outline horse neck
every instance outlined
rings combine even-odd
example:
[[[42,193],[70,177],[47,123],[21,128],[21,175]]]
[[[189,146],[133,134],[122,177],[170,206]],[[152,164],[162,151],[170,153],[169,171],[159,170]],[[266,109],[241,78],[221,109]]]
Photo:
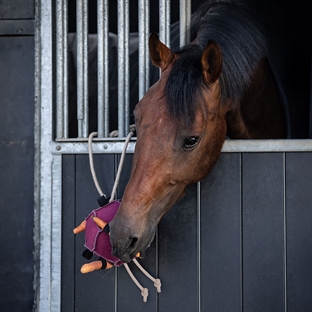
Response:
[[[287,130],[286,129],[283,107],[280,95],[279,87],[276,81],[267,59],[263,59],[252,77],[250,85],[246,91],[238,104],[232,106],[229,110],[226,117],[228,128],[228,137],[235,139],[272,139],[285,138]]]

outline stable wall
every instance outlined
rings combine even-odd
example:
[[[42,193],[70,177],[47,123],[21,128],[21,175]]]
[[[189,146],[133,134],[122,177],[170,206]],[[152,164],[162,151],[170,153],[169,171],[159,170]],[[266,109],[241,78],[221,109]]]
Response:
[[[82,275],[79,269],[87,260],[82,257],[84,238],[83,234],[73,236],[72,231],[97,205],[96,199],[98,195],[91,176],[87,155],[62,155],[62,206],[62,248],[61,311],[81,310],[86,311],[97,310],[103,306],[108,311],[239,311],[309,311],[312,307],[312,191],[312,152],[240,153],[222,153],[216,166],[208,177],[198,184],[189,187],[185,196],[161,220],[156,238],[140,263],[153,275],[158,275],[162,282],[162,291],[158,296],[153,285],[134,265],[129,264],[141,284],[149,288],[148,303],[143,303],[140,291],[133,283],[123,267]],[[115,176],[119,155],[95,155],[95,166],[102,189],[109,194]],[[129,175],[132,155],[127,155],[119,190],[120,197]]]
[[[34,55],[35,1],[19,1],[5,0],[0,3],[0,216],[0,264],[1,268],[0,279],[0,312],[32,311],[34,299],[33,283],[34,275],[33,253],[34,249],[33,237],[34,217]]]

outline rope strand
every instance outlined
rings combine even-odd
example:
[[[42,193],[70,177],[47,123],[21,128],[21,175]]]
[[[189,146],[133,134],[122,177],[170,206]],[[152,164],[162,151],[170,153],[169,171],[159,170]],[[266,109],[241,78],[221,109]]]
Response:
[[[93,132],[89,135],[88,142],[89,160],[91,173],[92,175],[95,186],[98,191],[100,195],[106,197],[106,196],[102,191],[97,179],[96,174],[94,168],[93,156],[92,149],[92,141],[95,135],[96,137],[98,134],[97,132]]]
[[[160,293],[161,291],[161,280],[157,278],[155,278],[148,273],[135,258],[132,260],[145,276],[147,277],[154,282],[154,286],[157,288],[157,292]]]
[[[127,137],[125,141],[124,147],[122,152],[121,157],[118,168],[117,172],[116,177],[109,202],[112,202],[115,198],[116,193],[119,182],[122,169],[124,161],[127,148],[129,142],[134,133],[132,132],[130,132]]]
[[[116,193],[119,182],[124,161],[128,145],[130,140],[134,133],[131,131],[126,138],[118,168],[117,172],[116,177],[109,202],[112,202],[115,198]],[[102,191],[97,179],[94,167],[92,148],[92,139],[99,134],[97,132],[93,132],[89,135],[88,142],[89,156],[90,168],[94,183],[101,197],[102,196],[107,197]],[[141,295],[143,296],[143,302],[147,302],[148,293],[148,289],[142,286],[135,277],[131,271],[127,263],[123,263],[129,275],[133,281],[141,291]],[[139,263],[135,258],[133,261],[136,265],[148,278],[154,282],[154,286],[157,288],[157,292],[160,293],[161,291],[161,283],[160,279],[152,277]]]
[[[148,289],[143,287],[138,281],[133,274],[129,267],[127,263],[124,263],[124,265],[129,275],[133,281],[141,291],[141,295],[143,296],[143,301],[146,302],[147,302],[148,293]]]

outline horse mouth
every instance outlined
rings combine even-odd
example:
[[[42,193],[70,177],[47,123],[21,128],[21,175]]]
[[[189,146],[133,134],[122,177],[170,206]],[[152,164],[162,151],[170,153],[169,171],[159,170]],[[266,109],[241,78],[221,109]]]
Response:
[[[133,237],[130,243],[127,247],[123,248],[118,247],[118,245],[114,244],[113,245],[112,254],[120,259],[122,262],[127,263],[131,262],[134,258],[138,257],[140,258],[144,258],[145,256],[146,251],[154,239],[155,235],[155,231],[149,238],[148,240],[133,239]]]

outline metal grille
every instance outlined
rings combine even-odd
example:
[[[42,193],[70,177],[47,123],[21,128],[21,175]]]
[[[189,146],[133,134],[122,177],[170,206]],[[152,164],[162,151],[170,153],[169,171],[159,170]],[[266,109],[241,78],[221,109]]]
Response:
[[[107,138],[109,134],[109,105],[118,105],[118,137],[124,138],[129,130],[130,101],[129,96],[130,91],[129,66],[129,21],[130,17],[129,6],[129,0],[118,0],[117,20],[118,26],[118,103],[110,103],[109,94],[109,26],[109,0],[97,0],[97,47],[98,85],[97,106],[98,138]],[[68,44],[67,40],[68,24],[68,5],[66,0],[56,0],[56,128],[56,140],[72,139],[69,136],[68,73]],[[87,138],[89,134],[88,114],[89,114],[88,91],[88,0],[77,0],[76,4],[77,18],[77,74],[77,106],[78,138]],[[138,0],[138,74],[138,94],[140,100],[149,87],[149,60],[148,43],[150,18],[149,13],[149,0]],[[159,35],[161,41],[170,47],[170,0],[159,0]],[[191,17],[191,1],[180,0],[180,44],[184,45],[189,39],[189,29]]]

